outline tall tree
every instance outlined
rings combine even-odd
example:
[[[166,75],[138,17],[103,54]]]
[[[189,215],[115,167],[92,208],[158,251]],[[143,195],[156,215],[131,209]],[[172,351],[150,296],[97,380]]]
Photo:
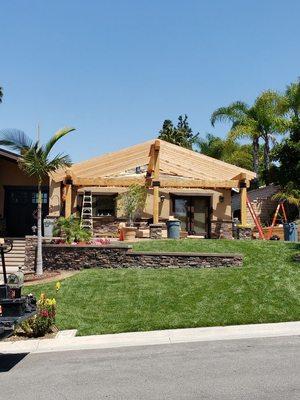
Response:
[[[162,128],[159,132],[158,138],[180,146],[190,149],[192,149],[197,140],[198,134],[194,135],[192,130],[189,124],[187,115],[180,115],[178,118],[178,122],[176,128],[171,120],[165,120],[163,124]]]
[[[20,152],[19,166],[27,175],[35,177],[37,180],[38,196],[38,228],[37,232],[38,236],[36,275],[43,275],[42,248],[42,184],[43,180],[49,173],[53,172],[62,167],[69,166],[71,165],[71,161],[69,155],[59,154],[53,157],[50,157],[50,153],[56,143],[65,135],[74,130],[75,129],[66,127],[57,131],[45,145],[41,145],[38,141],[34,141],[27,136],[24,132],[17,130],[9,130],[0,132],[0,145],[7,146],[15,150]]]
[[[253,158],[251,145],[241,144],[234,140],[230,139],[223,139],[217,136],[211,134],[207,134],[204,138],[199,138],[198,145],[200,153],[204,154],[209,156],[229,163],[237,166],[251,170],[253,165]]]
[[[280,109],[282,113],[286,118],[286,127],[289,132],[289,136],[285,138],[282,142],[275,146],[273,153],[273,158],[276,164],[273,168],[276,181],[282,186],[282,190],[281,194],[286,196],[287,200],[291,203],[291,199],[294,195],[294,205],[300,198],[300,80],[298,79],[297,81],[287,86],[285,93],[282,95],[280,103]]]
[[[233,103],[227,107],[221,107],[214,112],[211,117],[211,122],[214,127],[216,122],[222,122],[226,121],[232,124],[229,134],[229,138],[234,139],[245,137],[251,139],[253,151],[253,170],[259,178],[259,141],[261,138],[264,142],[264,178],[266,183],[269,184],[270,156],[271,147],[269,142],[274,141],[276,133],[283,133],[286,129],[285,119],[281,117],[278,108],[279,95],[275,92],[267,91],[258,96],[252,108],[243,102],[238,101]]]
[[[255,113],[253,109],[249,107],[245,102],[237,101],[232,103],[226,107],[221,107],[214,111],[211,117],[211,122],[212,126],[215,126],[216,122],[229,122],[232,124],[230,134],[229,132],[229,137],[233,139],[244,137],[250,138],[252,142],[253,160],[253,170],[257,175],[257,181],[259,178],[259,141],[261,134],[257,128],[257,123],[255,119]]]
[[[3,94],[3,89],[4,88],[0,87],[0,104],[2,102]]]

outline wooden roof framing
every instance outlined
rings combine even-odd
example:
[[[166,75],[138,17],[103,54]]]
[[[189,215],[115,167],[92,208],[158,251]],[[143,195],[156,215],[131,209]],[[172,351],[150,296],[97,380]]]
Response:
[[[136,173],[135,168],[141,166],[146,168],[148,177],[153,171],[153,159],[155,151],[159,149],[159,175],[160,187],[187,188],[207,187],[214,188],[227,188],[238,187],[241,175],[248,181],[256,177],[253,172],[181,147],[161,140],[156,139],[155,141],[149,141],[115,152],[106,154],[83,162],[77,163],[67,170],[61,170],[51,176],[55,182],[63,181],[68,177],[72,179],[74,185],[79,186],[101,186],[126,187],[132,184],[145,184],[147,176],[143,173]]]

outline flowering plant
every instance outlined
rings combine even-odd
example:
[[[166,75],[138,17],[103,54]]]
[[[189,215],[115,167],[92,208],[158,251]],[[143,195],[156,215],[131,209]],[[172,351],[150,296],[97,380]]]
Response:
[[[111,242],[109,238],[96,238],[91,241],[91,244],[96,245],[102,246],[109,245]]]
[[[27,321],[22,324],[22,329],[30,336],[36,337],[43,336],[51,331],[51,327],[55,324],[56,306],[56,301],[53,297],[52,299],[46,297],[44,293],[42,293],[37,303],[37,313],[34,317]]]

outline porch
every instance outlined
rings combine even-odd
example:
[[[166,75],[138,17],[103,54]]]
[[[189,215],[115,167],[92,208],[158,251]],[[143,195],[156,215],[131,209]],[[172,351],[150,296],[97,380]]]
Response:
[[[252,172],[160,140],[155,140],[138,145],[76,164],[67,170],[58,172],[52,175],[50,181],[50,202],[49,213],[53,216],[58,216],[62,214],[67,217],[75,213],[80,217],[82,209],[82,196],[87,189],[92,194],[92,216],[95,235],[115,236],[119,222],[127,220],[118,202],[118,195],[126,192],[131,185],[140,185],[146,188],[147,194],[143,211],[137,216],[136,223],[142,232],[142,237],[148,237],[147,231],[151,223],[157,224],[165,222],[171,217],[181,220],[181,227],[185,234],[208,238],[213,237],[230,237],[232,221],[231,212],[231,188],[240,188],[242,194],[241,199],[242,210],[246,210],[245,194],[250,181],[256,175]]]

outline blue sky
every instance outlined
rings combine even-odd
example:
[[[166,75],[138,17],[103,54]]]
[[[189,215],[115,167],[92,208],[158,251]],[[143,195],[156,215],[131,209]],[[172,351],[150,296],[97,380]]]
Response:
[[[0,4],[1,27],[0,32],[0,84],[3,88],[5,96],[0,107],[0,128],[16,127],[34,137],[38,121],[41,127],[41,138],[46,141],[55,130],[65,125],[75,126],[77,130],[59,144],[56,151],[67,151],[75,162],[80,160],[154,138],[166,117],[175,120],[179,114],[187,113],[193,130],[204,135],[207,131],[223,136],[229,126],[223,125],[212,128],[209,121],[210,114],[218,107],[239,99],[251,103],[261,91],[269,88],[281,90],[300,75],[299,1],[264,0],[247,2],[239,0],[184,0],[84,0],[2,0]]]

